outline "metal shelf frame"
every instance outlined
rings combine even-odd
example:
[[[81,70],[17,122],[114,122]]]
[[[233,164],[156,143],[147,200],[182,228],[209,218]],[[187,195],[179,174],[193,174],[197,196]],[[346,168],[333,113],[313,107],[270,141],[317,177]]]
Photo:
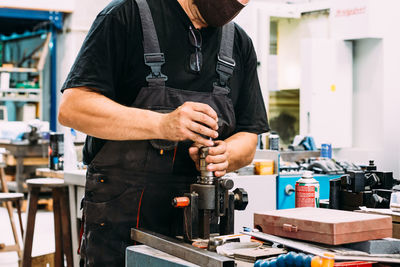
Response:
[[[6,68],[0,67],[0,72],[18,73],[38,73],[39,71],[35,68]]]
[[[51,40],[49,45],[50,51],[50,90],[51,94],[50,101],[50,128],[52,131],[56,131],[57,125],[57,91],[56,84],[57,86],[56,66],[57,60],[56,56],[57,42],[57,30],[61,30],[63,26],[63,12],[53,11],[30,10],[24,9],[0,8],[0,18],[21,19],[36,21],[51,21],[49,33],[51,31]],[[10,70],[2,68],[1,67],[0,71],[13,72],[26,72],[24,71],[18,71],[18,69],[14,69]],[[38,70],[32,69],[28,69],[27,73],[28,72],[38,72]]]

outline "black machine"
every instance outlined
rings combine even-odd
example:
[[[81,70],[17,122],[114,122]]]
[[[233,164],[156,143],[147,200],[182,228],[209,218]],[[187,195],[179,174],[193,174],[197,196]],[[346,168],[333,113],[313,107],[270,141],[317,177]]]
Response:
[[[391,194],[393,191],[393,187],[399,182],[393,178],[393,173],[391,172],[377,171],[377,168],[373,160],[370,160],[369,165],[363,170],[355,170],[347,171],[347,173],[339,178],[330,180],[330,189],[329,208],[345,210],[355,210],[359,208],[359,206],[365,206],[371,208],[389,208]]]
[[[38,144],[38,142],[41,138],[40,134],[37,127],[32,125],[29,125],[30,129],[30,132],[27,132],[23,134],[22,139],[24,140],[28,140],[28,141],[30,145],[34,145]]]
[[[344,170],[338,163],[333,160],[329,158],[319,158],[317,159],[312,159],[307,167],[307,169],[312,171],[317,174],[345,174]]]
[[[214,177],[213,173],[207,170],[207,164],[205,159],[208,154],[208,147],[202,147],[200,150],[200,175],[196,184],[191,184],[189,193],[185,193],[183,197],[178,197],[174,198],[173,203],[174,207],[178,207],[183,208],[184,216],[183,228],[184,238],[187,242],[198,238],[205,239],[210,238],[210,233],[218,233],[221,235],[233,234],[234,228],[234,210],[244,210],[248,203],[248,197],[247,193],[244,189],[240,188],[230,191],[234,185],[233,181],[230,179]]]

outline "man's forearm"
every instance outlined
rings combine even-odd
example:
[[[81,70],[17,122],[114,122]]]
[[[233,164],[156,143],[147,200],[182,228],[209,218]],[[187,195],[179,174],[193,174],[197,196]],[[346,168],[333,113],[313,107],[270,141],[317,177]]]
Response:
[[[234,171],[251,163],[254,157],[256,149],[257,143],[257,135],[252,133],[244,132],[238,132],[224,141],[228,144],[227,145],[228,158],[229,166],[227,172]]]
[[[59,115],[59,120],[61,124],[83,132],[89,135],[104,139],[113,140],[132,140],[155,139],[159,138],[157,128],[159,126],[162,114],[147,110],[138,109],[124,106],[119,104],[92,90],[83,88],[73,88],[65,90],[60,104]]]

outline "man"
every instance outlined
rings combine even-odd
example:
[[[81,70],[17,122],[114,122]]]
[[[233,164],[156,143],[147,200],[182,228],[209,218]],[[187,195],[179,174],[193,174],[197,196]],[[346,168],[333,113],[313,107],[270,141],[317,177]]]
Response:
[[[129,237],[131,227],[140,227],[174,237],[181,228],[181,211],[172,208],[171,199],[189,190],[189,185],[195,181],[198,174],[198,151],[201,146],[209,146],[208,169],[218,177],[251,163],[257,143],[257,135],[268,130],[268,123],[256,72],[257,61],[251,40],[241,28],[229,22],[244,6],[248,0],[116,0],[103,10],[96,19],[62,89],[63,93],[59,111],[59,122],[88,134],[84,150],[84,161],[88,166],[84,206],[85,224],[81,253],[86,266],[123,266],[125,247],[132,243]]]

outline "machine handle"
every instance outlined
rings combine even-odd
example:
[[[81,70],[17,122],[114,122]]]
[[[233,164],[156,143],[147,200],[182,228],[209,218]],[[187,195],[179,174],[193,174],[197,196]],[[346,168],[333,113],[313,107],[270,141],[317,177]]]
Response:
[[[294,225],[288,224],[283,224],[283,231],[288,232],[298,232],[298,227]]]
[[[179,208],[186,207],[190,205],[190,199],[187,197],[175,197],[172,202],[172,204],[175,208]]]

